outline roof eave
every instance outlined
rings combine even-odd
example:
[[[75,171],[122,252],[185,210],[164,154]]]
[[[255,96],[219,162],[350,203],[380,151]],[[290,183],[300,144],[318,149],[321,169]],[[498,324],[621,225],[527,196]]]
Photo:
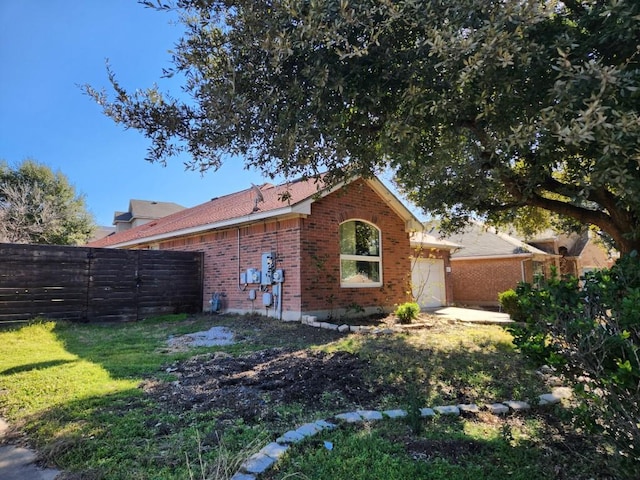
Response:
[[[103,248],[121,248],[150,243],[155,243],[177,237],[188,236],[219,229],[239,226],[261,220],[289,215],[303,216],[311,213],[310,206],[312,202],[300,202],[299,204],[265,212],[258,212],[243,216],[225,220],[173,231],[155,235],[147,236],[127,241],[110,244]]]
[[[380,196],[387,202],[392,210],[405,221],[405,232],[413,232],[422,230],[423,226],[419,219],[377,178],[373,177],[365,180],[376,192]]]

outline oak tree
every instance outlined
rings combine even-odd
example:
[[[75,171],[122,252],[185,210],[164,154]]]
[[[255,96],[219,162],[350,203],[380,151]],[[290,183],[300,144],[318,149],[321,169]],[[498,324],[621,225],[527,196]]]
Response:
[[[640,247],[640,2],[628,0],[181,0],[168,3],[148,0],[143,3],[153,8],[177,11],[186,30],[172,53],[172,65],[164,74],[183,76],[183,92],[171,94],[154,87],[130,92],[109,68],[113,92],[84,87],[116,122],[141,131],[150,139],[149,160],[162,162],[181,153],[189,154],[188,166],[195,169],[217,168],[228,155],[236,155],[273,176],[310,176],[326,170],[333,181],[355,174],[374,175],[390,167],[400,190],[426,211],[443,217],[453,227],[473,214],[494,222],[507,221],[538,208],[583,226],[592,225],[609,235],[624,254]]]

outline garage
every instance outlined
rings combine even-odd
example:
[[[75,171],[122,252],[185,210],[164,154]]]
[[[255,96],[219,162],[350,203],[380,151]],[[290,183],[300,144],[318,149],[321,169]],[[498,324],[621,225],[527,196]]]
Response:
[[[435,258],[417,258],[413,260],[412,277],[412,290],[415,301],[419,304],[422,309],[434,308],[447,305],[446,296],[445,269],[444,260]]]
[[[451,269],[450,264],[451,252],[459,249],[463,246],[440,239],[427,232],[416,232],[411,235],[411,244],[413,251],[411,279],[413,297],[422,309],[430,309],[449,305],[451,301],[451,287],[448,283]]]

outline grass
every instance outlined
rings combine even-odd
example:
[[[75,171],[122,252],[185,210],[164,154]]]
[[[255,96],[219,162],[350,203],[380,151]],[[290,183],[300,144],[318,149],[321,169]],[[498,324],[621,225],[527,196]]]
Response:
[[[314,439],[297,445],[265,478],[271,480],[292,478],[337,480],[347,478],[351,480],[419,478],[423,480],[510,479],[523,480],[553,478],[585,478],[583,466],[572,462],[570,458],[557,455],[542,445],[546,419],[532,415],[528,418],[513,418],[495,422],[474,419],[446,418],[425,422],[425,430],[411,445],[410,452],[405,447],[405,439],[413,436],[406,425],[399,421],[387,420],[361,428],[353,427],[343,428],[320,439]],[[330,442],[332,450],[324,448],[324,442]]]
[[[163,316],[135,323],[95,325],[37,321],[25,326],[0,331],[0,413],[38,449],[41,459],[83,479],[228,479],[243,459],[296,424],[326,418],[350,408],[413,408],[458,403],[487,403],[499,400],[532,398],[546,388],[531,366],[513,348],[509,334],[499,327],[438,324],[431,328],[387,336],[341,335],[304,326],[257,318],[217,316]],[[558,446],[568,437],[586,453],[592,448],[581,431],[553,416],[533,416],[524,418],[492,416],[437,420],[382,421],[359,429],[345,428],[296,446],[265,478],[353,479],[392,478],[459,479],[468,478],[558,478],[558,467],[566,478],[615,478],[591,474],[594,468],[606,473],[608,464],[595,454],[589,461],[570,463],[574,450],[548,447],[551,438]],[[347,403],[339,392],[328,391],[319,396],[313,407],[294,402],[272,405],[267,395],[264,399],[272,414],[258,421],[244,421],[220,409],[171,409],[139,387],[147,379],[170,383],[174,378],[166,367],[191,357],[221,350],[237,357],[261,349],[282,347],[352,353],[369,365],[364,372],[370,385],[386,385],[385,393],[360,404]],[[231,346],[172,351],[165,347],[168,336],[205,330],[216,324],[232,328],[239,342]],[[333,451],[322,447],[324,440],[333,442]]]

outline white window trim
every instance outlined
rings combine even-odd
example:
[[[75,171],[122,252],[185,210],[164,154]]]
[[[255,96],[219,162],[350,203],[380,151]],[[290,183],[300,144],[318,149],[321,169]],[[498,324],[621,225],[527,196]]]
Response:
[[[363,219],[357,218],[352,218],[341,223],[340,226],[350,222],[356,222],[358,221],[370,225],[376,229],[378,233],[379,247],[380,256],[368,256],[345,254],[340,253],[340,288],[378,288],[383,286],[383,268],[382,253],[383,249],[382,242],[382,230],[376,225]],[[379,282],[355,283],[344,283],[342,280],[342,261],[345,260],[365,261],[379,264]]]

